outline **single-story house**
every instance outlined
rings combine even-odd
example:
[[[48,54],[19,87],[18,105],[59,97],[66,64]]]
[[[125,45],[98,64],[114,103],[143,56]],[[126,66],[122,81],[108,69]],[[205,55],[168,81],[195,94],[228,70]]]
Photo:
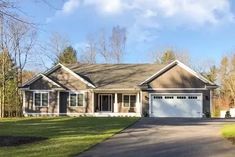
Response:
[[[22,85],[21,89],[23,93],[23,113],[25,116],[32,115],[70,115],[74,116],[78,115],[97,116],[139,116],[162,117],[203,117],[206,113],[210,113],[212,109],[212,93],[213,89],[217,88],[217,85],[210,81],[181,62],[177,60],[167,65],[151,64],[80,64],[80,63],[69,65],[58,64],[45,72],[39,74]]]

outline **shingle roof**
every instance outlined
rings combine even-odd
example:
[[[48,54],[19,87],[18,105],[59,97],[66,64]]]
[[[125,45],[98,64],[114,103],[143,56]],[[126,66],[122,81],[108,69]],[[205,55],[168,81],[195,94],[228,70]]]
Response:
[[[163,68],[166,65],[152,64],[75,64],[71,65],[66,65],[66,68],[67,67],[85,79],[93,84],[99,89],[106,89],[127,88],[135,88],[142,82]]]

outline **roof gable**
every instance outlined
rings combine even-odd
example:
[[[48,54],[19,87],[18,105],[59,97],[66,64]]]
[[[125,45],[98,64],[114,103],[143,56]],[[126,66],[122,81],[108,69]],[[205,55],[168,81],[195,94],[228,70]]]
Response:
[[[56,70],[60,68],[64,69],[66,71],[72,75],[76,78],[83,82],[89,86],[95,88],[95,86],[91,83],[86,80],[71,70],[65,66],[59,63],[43,73],[41,73],[37,75],[23,84],[21,88],[25,88],[23,87],[28,86],[42,77],[48,81],[61,87],[61,86],[50,78],[46,76],[52,73]]]
[[[172,62],[154,74],[153,75],[142,82],[139,84],[142,85],[150,82],[159,76],[172,68],[176,65],[180,66],[182,68],[187,71],[191,74],[205,83],[214,86],[212,85],[216,85],[215,84],[208,80],[200,74],[196,72],[181,62],[177,60],[176,60]]]
[[[148,83],[148,87],[154,89],[167,89],[171,88],[175,89],[179,88],[183,89],[194,88],[199,88],[204,89],[206,84],[201,80],[196,77],[178,65],[176,65],[174,66],[157,77],[152,80]]]

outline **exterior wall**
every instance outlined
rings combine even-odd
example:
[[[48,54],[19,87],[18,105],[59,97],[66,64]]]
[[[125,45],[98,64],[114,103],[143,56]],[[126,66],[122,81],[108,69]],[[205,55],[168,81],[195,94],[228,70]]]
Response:
[[[60,68],[56,70],[52,73],[48,75],[48,77],[62,85],[71,90],[84,90],[88,88],[88,86],[83,82],[68,72],[64,70],[61,68]]]
[[[56,91],[50,91],[49,94],[49,106],[47,107],[38,107],[34,106],[33,97],[33,91],[25,91],[25,110],[26,114],[35,113],[52,114],[58,114],[59,108],[58,100],[57,96],[58,92]],[[84,106],[70,107],[69,104],[69,99],[67,99],[67,112],[68,114],[73,113],[92,113],[92,93],[88,92],[87,91],[84,95],[85,102]]]
[[[73,113],[92,113],[92,93],[88,92],[85,92],[84,95],[85,102],[84,106],[79,106],[73,107],[69,106],[69,100],[67,100],[67,112],[68,114]]]
[[[30,89],[35,90],[49,90],[53,88],[56,88],[56,86],[51,83],[47,81],[42,78],[41,78],[37,80],[30,85]]]
[[[177,65],[176,65],[170,69],[166,72],[162,74],[155,79],[150,82],[149,84],[150,88],[203,88],[205,87],[205,83],[190,73],[184,69]]]
[[[155,91],[157,90],[153,90],[151,91],[143,91],[142,94],[143,98],[142,96],[142,107],[143,115],[146,111],[146,113],[149,113],[149,106],[151,102],[149,102],[149,94],[152,93],[202,93],[203,99],[203,113],[210,112],[210,90],[161,90]]]
[[[34,106],[33,97],[33,92],[31,91],[25,91],[25,105],[24,107],[26,114],[29,113],[35,113],[52,114],[58,114],[58,109],[57,96],[57,92],[55,91],[49,91],[49,103],[48,107],[38,107]]]
[[[142,105],[142,114],[144,115],[149,114],[149,102],[150,104],[149,99],[149,92],[147,91],[142,91],[142,103],[141,101]]]

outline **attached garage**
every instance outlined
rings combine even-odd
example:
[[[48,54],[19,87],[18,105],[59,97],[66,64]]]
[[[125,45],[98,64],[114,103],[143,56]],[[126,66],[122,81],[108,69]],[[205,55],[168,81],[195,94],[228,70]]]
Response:
[[[150,96],[150,116],[153,117],[202,117],[203,113],[203,100],[202,93],[160,93],[162,94],[155,93],[151,93]]]

